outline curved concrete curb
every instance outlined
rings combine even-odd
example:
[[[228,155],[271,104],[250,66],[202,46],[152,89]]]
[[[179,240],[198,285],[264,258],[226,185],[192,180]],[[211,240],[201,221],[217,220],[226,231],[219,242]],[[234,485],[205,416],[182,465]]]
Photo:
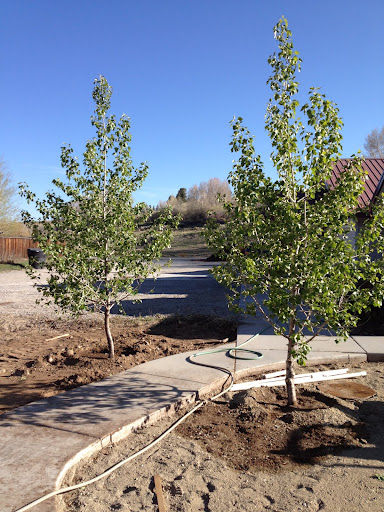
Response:
[[[92,384],[43,400],[27,405],[1,417],[0,428],[2,443],[0,450],[0,511],[11,512],[60,486],[67,471],[80,460],[121,439],[144,423],[152,422],[172,413],[182,404],[214,391],[224,384],[226,376],[216,370],[191,364],[188,360],[191,352],[167,357],[146,363],[97,383]],[[328,362],[358,362],[371,360],[372,354],[376,360],[384,360],[384,339],[371,337],[349,338],[347,342],[336,345],[333,338],[320,337],[314,344],[308,364],[318,364]],[[269,335],[256,337],[246,348],[263,351],[263,358],[255,361],[247,360],[236,360],[237,376],[273,369],[280,369],[284,364],[286,352],[286,340],[278,336]],[[231,370],[235,361],[224,353],[205,355],[203,362]],[[238,329],[238,344],[255,334],[255,325],[251,322],[244,322]],[[35,512],[51,512],[56,508],[53,498],[34,508]]]

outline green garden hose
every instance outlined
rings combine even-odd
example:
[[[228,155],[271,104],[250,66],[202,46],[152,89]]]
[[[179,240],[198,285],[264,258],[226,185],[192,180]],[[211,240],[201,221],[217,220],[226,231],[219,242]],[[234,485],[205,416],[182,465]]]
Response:
[[[258,351],[242,348],[247,344],[253,340],[265,331],[269,327],[265,327],[262,331],[258,333],[239,345],[231,348],[219,348],[211,350],[207,350],[193,354],[192,357],[194,358],[206,355],[223,352],[227,352],[228,357],[244,360],[257,360],[263,357],[262,353]],[[248,357],[242,357],[237,354],[237,352],[247,352],[255,355]]]

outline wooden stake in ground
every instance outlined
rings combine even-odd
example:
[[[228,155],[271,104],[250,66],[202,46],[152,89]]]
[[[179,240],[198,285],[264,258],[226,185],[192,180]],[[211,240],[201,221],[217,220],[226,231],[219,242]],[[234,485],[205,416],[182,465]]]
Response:
[[[162,486],[162,480],[160,475],[156,474],[154,475],[155,491],[156,495],[159,509],[159,512],[167,512],[166,509],[165,501]]]
[[[44,340],[47,341],[54,341],[54,340],[66,337],[68,337],[71,335],[68,333],[60,335]]]

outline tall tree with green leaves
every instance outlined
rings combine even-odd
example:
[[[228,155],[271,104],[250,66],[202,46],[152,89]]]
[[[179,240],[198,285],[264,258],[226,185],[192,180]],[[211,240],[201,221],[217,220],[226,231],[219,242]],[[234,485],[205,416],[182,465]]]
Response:
[[[230,289],[230,304],[235,310],[251,315],[261,314],[273,327],[275,333],[287,338],[286,383],[289,405],[296,404],[295,376],[294,362],[305,364],[312,340],[326,327],[339,338],[346,339],[351,328],[356,325],[360,312],[372,305],[381,305],[383,295],[383,260],[371,256],[376,251],[383,253],[384,208],[382,198],[374,207],[360,231],[356,234],[356,215],[359,209],[358,198],[363,189],[365,176],[361,167],[361,157],[354,155],[335,187],[329,186],[334,162],[341,156],[342,124],[337,107],[314,87],[310,89],[308,101],[300,107],[297,98],[299,85],[295,77],[301,66],[301,60],[294,49],[286,18],[282,18],[273,29],[279,50],[268,59],[273,72],[267,82],[272,92],[266,115],[266,127],[273,149],[271,158],[278,175],[275,181],[265,174],[260,156],[256,153],[253,138],[240,117],[232,121],[233,133],[231,149],[238,157],[229,176],[235,198],[234,202],[224,204],[229,219],[223,229],[211,221],[207,227],[206,236],[208,243],[226,262],[213,270],[216,279]]]
[[[108,115],[112,90],[106,79],[101,76],[94,81],[93,98],[95,102],[95,111],[91,121],[96,130],[96,137],[86,142],[82,168],[69,145],[62,147],[61,162],[66,174],[66,180],[54,179],[55,191],[49,191],[43,199],[37,198],[25,184],[21,185],[21,194],[34,205],[39,215],[36,219],[26,211],[22,212],[23,221],[32,231],[33,238],[47,255],[48,286],[41,289],[45,300],[75,314],[93,309],[103,313],[110,358],[114,358],[114,342],[110,328],[111,309],[115,306],[121,306],[123,300],[130,299],[136,294],[140,283],[158,268],[156,261],[161,255],[163,249],[170,245],[172,228],[177,224],[169,209],[164,209],[153,224],[142,229],[151,214],[145,203],[134,203],[133,193],[140,188],[148,173],[148,165],[143,163],[135,169],[131,159],[130,119],[124,115],[117,121],[114,115]],[[30,269],[31,276],[39,280],[39,274]]]

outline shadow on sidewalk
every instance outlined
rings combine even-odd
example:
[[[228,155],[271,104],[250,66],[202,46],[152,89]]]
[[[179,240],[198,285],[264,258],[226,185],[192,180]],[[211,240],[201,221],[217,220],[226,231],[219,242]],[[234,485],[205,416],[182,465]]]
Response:
[[[195,386],[187,379],[177,385],[165,382],[166,378],[153,376],[131,371],[126,378],[121,374],[95,384],[83,386],[40,401],[35,402],[1,416],[0,423],[0,428],[8,426],[14,421],[35,425],[44,425],[54,428],[66,430],[66,425],[77,426],[109,422],[113,419],[128,417],[132,407],[140,407],[143,415],[165,406],[180,399],[185,393],[195,393]]]

